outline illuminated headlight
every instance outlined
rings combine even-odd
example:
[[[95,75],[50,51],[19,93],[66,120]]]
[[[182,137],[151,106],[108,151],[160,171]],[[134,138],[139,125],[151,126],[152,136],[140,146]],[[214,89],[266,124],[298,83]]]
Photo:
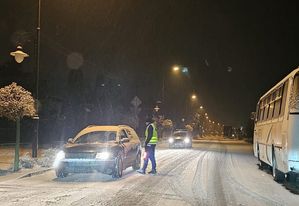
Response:
[[[106,160],[110,158],[110,153],[108,152],[101,152],[96,154],[96,159]]]
[[[184,141],[186,143],[190,143],[190,139],[189,138],[185,138]]]
[[[169,143],[173,143],[174,141],[174,139],[173,138],[169,138],[168,142],[169,140]]]
[[[65,153],[63,151],[59,151],[56,156],[55,160],[53,164],[53,167],[57,167],[59,164],[61,160],[65,158]]]

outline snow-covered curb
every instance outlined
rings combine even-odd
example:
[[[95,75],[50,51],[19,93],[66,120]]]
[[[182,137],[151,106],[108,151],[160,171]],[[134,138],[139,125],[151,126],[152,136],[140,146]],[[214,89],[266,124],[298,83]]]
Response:
[[[31,177],[35,175],[39,175],[44,173],[53,169],[54,168],[46,168],[42,169],[29,172],[19,177],[18,179],[26,178]]]

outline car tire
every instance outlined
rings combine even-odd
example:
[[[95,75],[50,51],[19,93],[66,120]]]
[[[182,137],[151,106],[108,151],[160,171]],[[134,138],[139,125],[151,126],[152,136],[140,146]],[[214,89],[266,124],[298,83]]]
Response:
[[[142,154],[138,153],[134,162],[133,166],[132,166],[134,170],[136,170],[140,169],[141,165],[141,155]]]
[[[62,169],[56,169],[55,171],[57,178],[63,178],[68,176],[68,173],[66,172]]]
[[[277,164],[276,160],[275,155],[273,155],[272,164],[272,173],[273,179],[277,182],[283,182],[285,179],[285,174],[277,169]]]
[[[122,177],[123,171],[123,162],[121,156],[118,156],[116,159],[115,163],[115,167],[113,172],[112,175],[113,178],[118,178]]]

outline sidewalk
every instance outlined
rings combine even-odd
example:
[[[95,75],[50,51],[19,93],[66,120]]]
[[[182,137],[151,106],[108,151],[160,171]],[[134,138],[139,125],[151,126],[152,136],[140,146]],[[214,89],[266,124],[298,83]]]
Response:
[[[0,170],[10,170],[13,168],[15,151],[15,147],[13,146],[6,146],[0,145]],[[29,156],[31,157],[32,152],[31,148],[27,147],[20,147],[20,152],[19,154],[20,158],[25,156]],[[43,151],[39,150],[38,153],[38,157],[40,157]]]
[[[0,145],[0,182],[5,181],[10,179],[14,179],[32,176],[33,175],[42,173],[47,171],[51,169],[50,167],[45,167],[38,165],[34,165],[34,167],[32,168],[22,168],[21,163],[20,161],[20,170],[16,172],[13,172],[15,149],[13,146],[6,146]],[[29,159],[27,160],[32,161],[36,160],[36,162],[48,161],[47,157],[43,157],[43,154],[47,151],[44,149],[39,149],[38,154],[38,158],[36,159],[31,159],[31,148],[27,147],[20,147],[20,160],[23,159]],[[47,162],[44,164],[48,164]]]
[[[36,168],[27,169],[23,168],[16,172],[0,170],[0,182],[16,179],[19,179],[29,177],[36,175],[41,174],[50,170],[52,170],[52,168],[38,167],[34,167]]]

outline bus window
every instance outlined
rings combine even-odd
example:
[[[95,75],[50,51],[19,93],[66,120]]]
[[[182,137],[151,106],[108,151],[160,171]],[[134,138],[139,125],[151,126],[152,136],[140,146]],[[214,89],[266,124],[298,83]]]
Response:
[[[281,117],[283,114],[284,116],[285,104],[286,106],[286,101],[288,86],[288,80],[284,83],[282,91],[282,101],[279,113]]]
[[[299,77],[297,74],[294,79],[294,81],[292,87],[290,98],[290,112],[298,112],[299,110]]]
[[[260,121],[263,121],[264,114],[265,108],[262,108],[261,110],[261,114]]]
[[[274,114],[274,118],[278,117],[279,116],[279,112],[281,103],[281,99],[283,98],[280,98],[276,100],[275,103]]]
[[[269,106],[269,104],[267,104],[264,108],[264,116],[263,120],[266,120],[268,116]]]
[[[269,107],[268,119],[272,119],[273,115],[274,106],[274,102],[272,102]]]

